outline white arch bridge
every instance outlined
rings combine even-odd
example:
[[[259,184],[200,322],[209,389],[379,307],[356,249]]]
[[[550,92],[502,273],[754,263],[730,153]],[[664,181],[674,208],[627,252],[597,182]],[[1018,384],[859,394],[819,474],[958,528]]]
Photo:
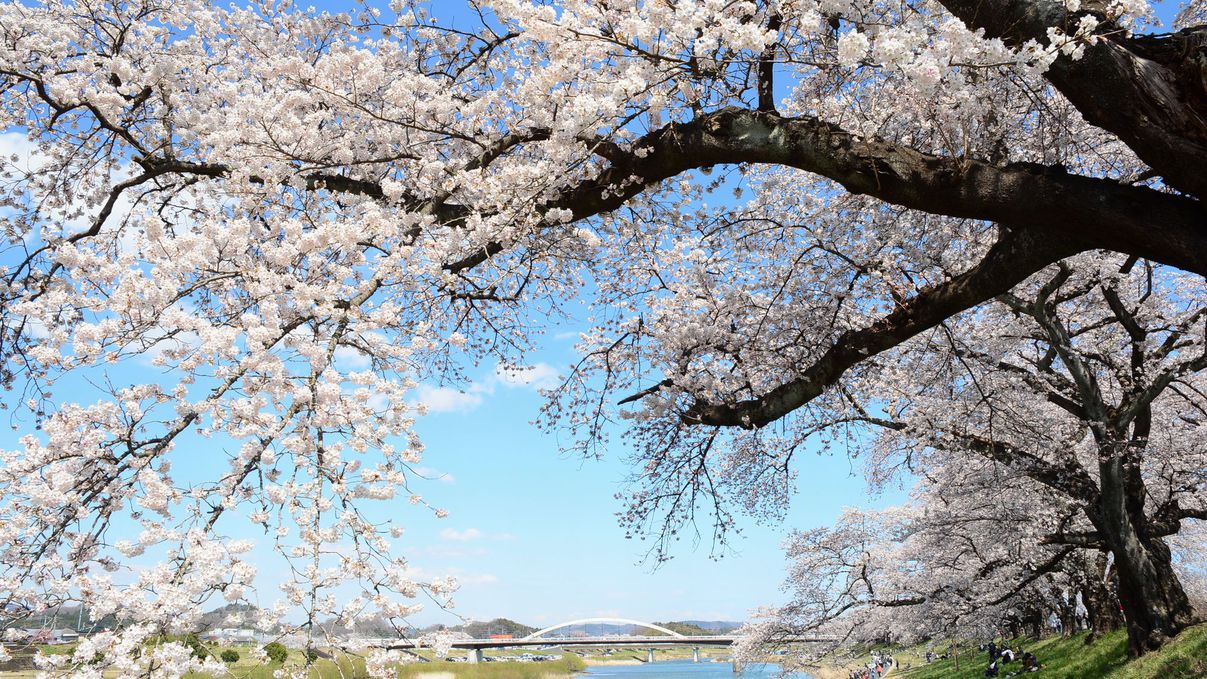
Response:
[[[493,648],[538,647],[638,647],[647,649],[646,663],[654,660],[653,649],[657,646],[689,646],[693,648],[693,661],[700,662],[700,646],[731,646],[738,638],[734,635],[684,635],[659,625],[626,618],[605,618],[588,618],[564,622],[542,629],[522,638],[456,639],[451,644],[452,648],[466,649],[468,662],[482,662],[484,649]],[[566,628],[589,624],[629,625],[657,631],[662,634],[641,636],[629,635],[546,636],[551,632]],[[407,639],[383,640],[379,645],[392,649],[414,649],[419,646],[415,641]],[[828,637],[817,636],[786,640],[801,643],[819,643],[833,640]]]

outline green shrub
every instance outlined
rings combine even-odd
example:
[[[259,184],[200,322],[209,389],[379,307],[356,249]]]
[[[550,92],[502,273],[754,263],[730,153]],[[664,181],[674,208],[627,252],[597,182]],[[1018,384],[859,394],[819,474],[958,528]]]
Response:
[[[226,663],[232,663],[237,662],[240,658],[240,654],[235,649],[226,649],[221,652],[220,657],[221,660]]]
[[[209,656],[208,650],[196,634],[190,633],[181,638],[181,642],[192,650],[192,655],[197,658],[203,660]]]
[[[317,650],[313,648],[307,648],[304,652],[307,661],[312,663],[318,661],[321,657]]]
[[[268,657],[270,661],[278,663],[284,663],[288,656],[288,651],[283,644],[274,641],[267,644],[262,649]]]

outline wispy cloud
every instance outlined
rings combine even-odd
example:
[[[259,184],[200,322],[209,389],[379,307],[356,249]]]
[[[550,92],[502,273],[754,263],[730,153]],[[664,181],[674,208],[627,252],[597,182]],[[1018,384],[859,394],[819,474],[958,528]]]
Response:
[[[500,365],[496,367],[495,376],[499,382],[509,387],[527,387],[537,389],[548,389],[557,386],[560,379],[557,369],[547,363],[538,363],[528,366],[506,366]]]
[[[451,559],[462,560],[479,559],[489,556],[491,552],[488,548],[480,546],[473,546],[458,544],[442,543],[438,544],[411,548],[410,554],[441,559]]]
[[[467,584],[472,585],[491,584],[496,583],[500,580],[496,575],[488,573],[481,573],[479,574],[454,574],[460,584],[465,585]]]
[[[515,540],[515,535],[507,532],[497,533],[488,533],[473,527],[462,530],[458,530],[451,528],[447,528],[441,531],[440,536],[443,540],[465,542],[479,540],[487,540],[497,542]]]
[[[483,400],[481,393],[470,391],[464,391],[449,387],[439,387],[425,384],[418,387],[415,401],[427,406],[429,413],[469,412],[480,406]]]
[[[341,367],[349,369],[362,369],[368,367],[371,362],[370,357],[366,354],[353,347],[345,345],[338,346],[334,353],[335,360],[341,364]]]
[[[499,577],[491,573],[480,573],[468,572],[459,567],[439,568],[430,569],[421,567],[412,566],[405,568],[405,575],[419,582],[431,580],[437,577],[453,576],[460,585],[473,585],[490,584],[499,582]]]
[[[446,528],[440,532],[440,537],[445,540],[458,541],[469,541],[481,539],[484,535],[481,531],[475,528],[469,528],[460,531],[450,528]]]
[[[416,389],[414,397],[411,401],[412,405],[425,404],[429,413],[468,413],[478,408],[484,401],[485,397],[493,395],[499,385],[509,388],[548,389],[557,386],[560,380],[557,369],[547,363],[537,363],[532,365],[520,366],[496,365],[494,372],[481,381],[471,383],[462,389],[449,386],[441,386],[422,384]]]

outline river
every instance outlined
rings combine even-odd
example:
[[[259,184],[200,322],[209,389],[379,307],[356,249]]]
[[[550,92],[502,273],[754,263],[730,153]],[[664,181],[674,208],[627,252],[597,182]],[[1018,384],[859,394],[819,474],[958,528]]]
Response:
[[[707,662],[695,663],[688,660],[680,661],[665,661],[632,665],[610,665],[592,666],[578,676],[602,679],[736,679],[773,679],[779,671],[779,666],[772,664],[747,664],[741,675],[734,675],[730,662]],[[790,675],[793,679],[809,679],[808,675],[799,673]]]

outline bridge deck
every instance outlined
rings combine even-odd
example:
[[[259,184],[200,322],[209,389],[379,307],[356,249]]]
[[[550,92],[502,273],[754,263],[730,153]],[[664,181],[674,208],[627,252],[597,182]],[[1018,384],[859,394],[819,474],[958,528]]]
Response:
[[[731,645],[737,638],[732,636],[684,637],[656,636],[630,636],[624,637],[608,636],[599,637],[487,639],[466,639],[456,640],[451,643],[453,648],[470,649],[521,647],[574,646],[613,646],[618,647],[636,645],[640,646],[663,645]],[[397,639],[389,642],[387,648],[414,648],[418,645],[412,640]]]
[[[713,636],[610,636],[551,638],[471,639],[454,640],[450,646],[461,649],[475,649],[525,647],[556,647],[599,646],[616,647],[637,646],[642,647],[675,645],[680,646],[731,646],[738,638],[734,636],[717,635]],[[392,649],[404,649],[417,648],[418,644],[414,640],[404,639],[383,640],[374,640],[373,645],[380,645]],[[823,637],[809,638],[802,637],[791,641],[803,643],[816,643],[831,640]]]

